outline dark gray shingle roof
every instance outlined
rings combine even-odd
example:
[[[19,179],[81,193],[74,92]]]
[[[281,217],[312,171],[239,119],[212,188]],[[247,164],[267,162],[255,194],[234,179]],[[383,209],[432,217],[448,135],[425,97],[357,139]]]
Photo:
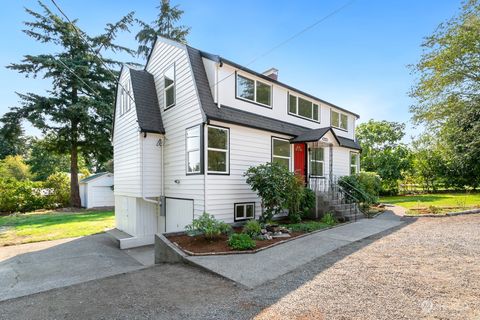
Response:
[[[138,123],[142,132],[161,133],[165,133],[160,112],[160,108],[153,75],[146,71],[142,70],[129,69],[132,85],[132,89],[135,101]]]
[[[331,131],[336,138],[335,132],[334,134],[333,130],[329,127],[324,127],[326,128],[311,129],[299,135],[291,140],[291,142],[311,142],[320,140],[328,131]]]
[[[340,145],[341,146],[352,149],[361,150],[361,147],[357,141],[339,136],[336,138],[338,138]]]

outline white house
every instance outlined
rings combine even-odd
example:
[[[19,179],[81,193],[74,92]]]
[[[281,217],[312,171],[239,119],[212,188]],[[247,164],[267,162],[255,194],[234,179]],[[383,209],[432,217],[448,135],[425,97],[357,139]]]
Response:
[[[230,223],[258,217],[261,209],[260,200],[246,183],[243,174],[249,167],[272,161],[283,163],[304,178],[311,185],[328,177],[347,175],[359,169],[359,146],[355,139],[355,122],[359,115],[285,84],[277,79],[278,71],[273,68],[264,73],[258,73],[217,55],[210,54],[164,38],[157,38],[144,70],[137,70],[126,66],[122,68],[117,91],[113,137],[115,172],[115,207],[117,228],[133,236],[120,245],[124,247],[153,243],[154,233],[178,231],[205,211],[226,222]]]
[[[106,172],[94,174],[79,181],[80,194],[82,207],[88,208],[101,207],[109,207],[114,206],[115,202],[113,189],[114,177],[112,173]]]

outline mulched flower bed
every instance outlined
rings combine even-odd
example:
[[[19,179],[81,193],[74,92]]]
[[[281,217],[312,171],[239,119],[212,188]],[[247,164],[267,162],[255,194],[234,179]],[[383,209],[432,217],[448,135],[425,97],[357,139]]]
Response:
[[[237,251],[230,248],[227,243],[228,237],[223,235],[218,238],[217,240],[213,241],[206,240],[203,236],[196,236],[192,237],[185,234],[179,235],[172,235],[166,236],[170,241],[178,246],[183,249],[195,253],[209,253],[230,252]],[[256,240],[256,245],[255,249],[259,249],[273,244],[282,241],[295,238],[306,233],[302,232],[291,232],[289,238],[275,238],[271,240]],[[240,232],[240,230],[235,230],[235,232]]]

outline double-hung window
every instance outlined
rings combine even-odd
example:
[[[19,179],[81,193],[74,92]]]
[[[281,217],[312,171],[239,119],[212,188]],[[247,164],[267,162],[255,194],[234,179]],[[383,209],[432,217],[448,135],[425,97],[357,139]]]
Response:
[[[167,109],[174,106],[175,104],[175,64],[174,64],[165,70],[164,75],[164,108]]]
[[[229,129],[220,127],[212,126],[208,126],[208,139],[207,146],[208,168],[208,173],[225,174],[229,174]]]
[[[271,107],[272,105],[272,86],[266,83],[256,80],[250,79],[241,75],[237,74],[236,77],[236,94],[237,98],[249,100],[257,103],[264,106]]]
[[[318,122],[319,120],[319,105],[312,102],[303,98],[299,97],[289,93],[288,96],[288,108],[289,114],[295,115],[304,118]]]
[[[201,130],[202,126],[200,125],[194,127],[186,129],[186,174],[197,174],[202,172],[201,149]]]
[[[253,203],[238,203],[234,205],[235,215],[234,220],[235,218],[235,221],[241,220],[254,219],[255,217],[255,203],[251,202]]]
[[[319,147],[315,147],[310,149],[310,176],[315,177],[323,177],[324,175],[324,148]]]
[[[130,83],[128,82],[123,86],[121,87],[120,104],[120,115],[122,115],[128,112],[131,108],[132,104],[130,100],[129,94],[130,90]]]
[[[289,170],[291,166],[291,164],[290,166],[291,160],[291,151],[290,142],[287,140],[276,138],[272,138],[272,162],[275,163],[279,163],[286,166]]]
[[[348,116],[345,114],[331,110],[331,126],[334,127],[339,128],[344,130],[348,130]]]
[[[350,173],[351,175],[355,174],[359,172],[359,154],[355,152],[350,152]]]

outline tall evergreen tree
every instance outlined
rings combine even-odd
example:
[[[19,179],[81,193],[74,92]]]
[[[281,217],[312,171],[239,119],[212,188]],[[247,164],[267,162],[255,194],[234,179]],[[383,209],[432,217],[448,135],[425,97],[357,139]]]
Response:
[[[161,4],[157,7],[160,11],[155,21],[150,24],[144,22],[140,20],[136,20],[142,28],[136,36],[136,40],[139,42],[138,55],[141,56],[148,57],[150,51],[157,36],[160,36],[177,41],[182,43],[186,43],[186,36],[190,33],[190,28],[182,25],[179,26],[175,24],[181,19],[184,11],[180,10],[178,5],[172,7],[169,0],[161,0]]]
[[[27,138],[25,137],[20,118],[14,113],[9,112],[4,115],[0,120],[0,160],[10,155],[14,156],[17,155],[26,155],[26,146]]]
[[[54,137],[53,144],[58,153],[66,153],[70,155],[71,192],[70,199],[71,206],[80,207],[80,201],[78,179],[78,153],[94,154],[99,162],[103,162],[111,158],[112,148],[109,140],[111,135],[113,108],[116,82],[119,72],[110,72],[111,68],[118,68],[120,63],[112,59],[100,59],[99,55],[105,51],[135,53],[131,50],[115,44],[114,41],[119,31],[127,31],[133,20],[133,11],[114,24],[107,24],[104,33],[97,36],[90,36],[76,27],[77,19],[69,23],[54,13],[43,3],[39,2],[44,12],[40,13],[26,9],[33,21],[25,22],[26,29],[22,31],[30,37],[53,48],[52,52],[36,55],[25,55],[21,63],[13,63],[7,67],[32,77],[40,76],[51,81],[52,86],[45,96],[31,92],[19,94],[22,106],[13,108],[11,112],[29,121],[44,133]]]

